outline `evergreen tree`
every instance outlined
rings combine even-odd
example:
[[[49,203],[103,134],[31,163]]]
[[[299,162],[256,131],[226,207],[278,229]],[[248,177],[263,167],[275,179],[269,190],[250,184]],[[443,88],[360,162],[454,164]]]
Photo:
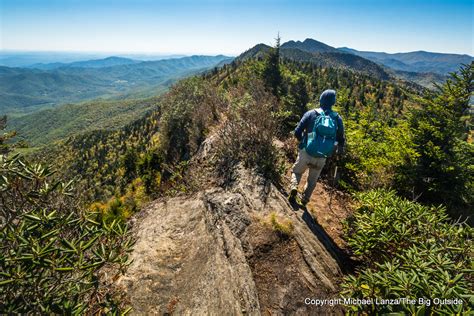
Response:
[[[279,88],[282,82],[282,78],[280,68],[280,36],[278,35],[276,39],[276,43],[274,47],[271,48],[266,57],[265,62],[263,73],[263,78],[266,85],[275,96],[279,96]]]
[[[305,79],[303,77],[299,77],[295,83],[292,87],[291,92],[293,94],[295,101],[295,105],[297,108],[297,115],[298,113],[300,117],[301,116],[307,111],[307,105],[310,100],[307,90],[306,85]]]
[[[452,74],[450,79],[434,93],[430,93],[421,99],[422,108],[413,110],[410,122],[410,127],[412,131],[412,136],[418,156],[415,165],[410,167],[407,177],[412,181],[411,185],[416,195],[420,195],[420,199],[425,202],[437,204],[441,203],[450,207],[452,211],[463,210],[472,205],[474,198],[474,172],[473,168],[474,162],[474,144],[467,141],[470,133],[469,126],[470,114],[469,116],[470,100],[473,92],[474,64],[460,68],[459,73]]]

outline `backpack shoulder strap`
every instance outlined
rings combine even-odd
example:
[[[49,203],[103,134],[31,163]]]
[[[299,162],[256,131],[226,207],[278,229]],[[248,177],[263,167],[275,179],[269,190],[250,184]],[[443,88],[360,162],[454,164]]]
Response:
[[[329,114],[329,118],[330,116],[333,120],[335,124],[336,128],[337,131],[339,128],[338,118],[340,117],[338,113],[335,111],[331,111]]]
[[[329,114],[330,117],[334,119],[336,119],[340,116],[339,115],[336,111],[331,111]]]
[[[312,132],[315,133],[316,133],[316,129],[318,124],[317,125],[319,117],[319,116],[323,115],[323,116],[325,115],[323,110],[321,108],[318,108],[314,109],[314,110],[316,114],[317,115],[314,123],[313,126]]]

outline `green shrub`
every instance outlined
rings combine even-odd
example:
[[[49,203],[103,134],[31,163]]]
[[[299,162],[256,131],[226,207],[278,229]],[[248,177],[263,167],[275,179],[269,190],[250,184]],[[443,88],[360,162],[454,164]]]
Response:
[[[218,119],[219,110],[222,106],[223,101],[217,92],[217,88],[199,77],[193,77],[179,82],[170,90],[163,99],[161,104],[162,114],[159,125],[160,127],[160,149],[166,154],[165,161],[169,163],[177,163],[182,160],[189,160],[191,156],[195,153],[206,136],[210,124]]]
[[[148,202],[150,198],[146,191],[146,186],[141,178],[135,178],[127,187],[123,196],[114,196],[106,201],[104,202],[97,201],[91,204],[88,208],[90,211],[97,215],[96,220],[108,224],[117,221],[124,223],[135,213],[140,210],[144,203]],[[157,188],[160,186],[158,177],[155,182]]]
[[[157,182],[157,178],[161,178],[162,165],[163,161],[163,157],[155,151],[143,153],[137,160],[136,163],[137,174],[141,179],[143,183],[145,190],[146,194],[150,195],[154,192],[158,191],[160,183]]]
[[[276,99],[266,91],[262,83],[255,81],[252,87],[245,89],[241,87],[237,87],[230,90],[227,95],[229,103],[225,122],[218,135],[217,150],[217,169],[219,174],[227,180],[232,180],[234,167],[240,163],[249,168],[254,168],[266,178],[278,181],[281,173],[281,165],[278,154],[273,142],[276,137],[278,127],[272,111],[277,107]]]
[[[472,241],[473,229],[465,224],[452,224],[447,222],[448,217],[443,207],[429,207],[397,197],[393,191],[376,190],[358,194],[359,205],[353,217],[346,225],[346,238],[349,245],[364,263],[355,275],[346,277],[343,286],[344,290],[342,294],[346,297],[372,299],[423,298],[432,300],[430,307],[422,304],[380,305],[369,305],[351,306],[356,312],[393,312],[453,314],[472,310],[472,281],[471,256],[474,250]],[[462,305],[436,305],[434,299],[456,299],[464,300]]]
[[[133,241],[127,237],[127,225],[116,220],[108,224],[95,221],[97,214],[81,210],[76,204],[72,182],[66,183],[52,180],[53,173],[50,168],[39,164],[29,164],[17,155],[9,158],[0,154],[0,309],[0,313],[71,314],[117,312],[124,308],[117,293],[100,279],[100,272],[106,270],[109,276],[118,275],[128,264],[128,253]]]
[[[342,161],[343,168],[342,173],[346,188],[353,190],[367,190],[379,188],[388,188],[393,187],[400,167],[407,163],[415,160],[417,156],[410,135],[408,124],[405,120],[385,108],[378,106],[374,99],[367,97],[366,103],[362,109],[353,109],[343,116],[345,127],[347,143],[347,152]]]

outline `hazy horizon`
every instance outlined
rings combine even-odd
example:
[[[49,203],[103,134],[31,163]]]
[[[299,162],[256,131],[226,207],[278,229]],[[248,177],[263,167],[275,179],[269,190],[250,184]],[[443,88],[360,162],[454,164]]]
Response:
[[[279,31],[283,42],[311,38],[335,47],[348,47],[362,51],[372,51],[392,53],[418,51],[474,55],[473,42],[473,3],[465,0],[447,1],[403,0],[395,2],[385,0],[381,1],[363,0],[357,2],[347,0],[327,1],[286,0],[274,1],[228,1],[208,0],[197,3],[189,0],[169,1],[83,0],[45,1],[41,3],[31,0],[2,0],[1,5],[0,51],[51,52],[172,55],[219,55],[235,56],[259,43],[271,45]]]
[[[114,56],[133,55],[165,56],[167,57],[172,56],[181,57],[197,55],[207,55],[211,56],[222,55],[230,57],[235,57],[258,44],[274,45],[270,42],[268,43],[258,43],[241,51],[239,54],[227,54],[219,52],[209,53],[205,54],[189,52],[188,53],[182,52],[159,52],[149,51],[151,52],[143,51],[94,51],[56,50],[28,50],[6,49],[0,49],[0,54],[3,53],[38,53],[36,54],[45,53],[71,54],[96,55],[100,55],[112,57]],[[401,53],[420,52],[463,55],[467,55],[474,58],[474,52],[472,56],[470,53],[432,51],[421,49],[416,50],[406,51],[393,51],[393,52],[378,50],[372,50],[369,52],[375,52],[393,54]],[[361,51],[368,51],[356,47],[342,46],[332,46],[336,48],[349,48]],[[293,40],[296,41],[304,41],[304,39],[289,39],[287,40],[282,40],[282,43]],[[324,44],[332,45],[324,42]]]

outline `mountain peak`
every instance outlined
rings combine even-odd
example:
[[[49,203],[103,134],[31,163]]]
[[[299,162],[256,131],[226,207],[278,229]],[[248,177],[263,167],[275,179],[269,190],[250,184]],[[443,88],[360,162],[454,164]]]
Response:
[[[102,59],[103,61],[108,60],[106,61],[117,60],[125,60],[132,61],[134,60],[129,58],[117,56],[110,56]],[[100,60],[99,58],[98,60]]]
[[[329,46],[321,42],[311,38],[307,38],[302,42],[306,44],[310,43],[314,43],[323,44],[327,46]]]
[[[271,47],[265,44],[261,43],[259,43],[241,54],[234,60],[239,61],[241,61],[253,58],[260,58],[264,56],[266,52],[270,50]]]
[[[339,51],[335,48],[326,44],[310,38],[306,38],[303,42],[299,41],[289,41],[280,46],[283,48],[294,48],[313,53],[338,52],[336,51]]]

